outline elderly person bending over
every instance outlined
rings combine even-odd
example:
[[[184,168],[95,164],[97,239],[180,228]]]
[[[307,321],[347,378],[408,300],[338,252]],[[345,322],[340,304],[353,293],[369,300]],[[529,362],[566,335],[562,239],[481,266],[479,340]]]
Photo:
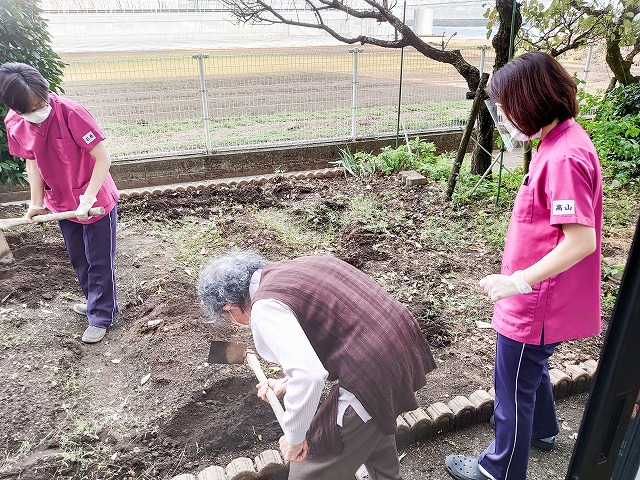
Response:
[[[272,387],[278,396],[284,395],[283,437],[279,441],[284,460],[291,461],[289,480],[336,480],[353,476],[361,464],[365,464],[372,479],[401,479],[395,442],[396,418],[400,413],[418,408],[414,392],[426,384],[425,375],[436,367],[429,346],[409,310],[386,292],[372,279],[351,265],[331,256],[311,256],[271,263],[251,252],[238,252],[213,260],[201,271],[198,289],[205,311],[212,317],[250,326],[257,352],[267,360],[281,365],[286,377],[257,385],[259,395],[264,401],[267,389]],[[326,380],[337,380],[325,401],[317,408]]]

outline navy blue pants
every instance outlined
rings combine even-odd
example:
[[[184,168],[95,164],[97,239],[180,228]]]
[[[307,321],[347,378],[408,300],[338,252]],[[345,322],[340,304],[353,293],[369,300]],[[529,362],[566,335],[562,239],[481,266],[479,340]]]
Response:
[[[495,430],[495,439],[478,458],[480,466],[496,480],[522,480],[526,478],[531,442],[533,438],[546,438],[556,435],[559,431],[548,368],[548,360],[558,343],[547,345],[534,345],[521,343],[498,334],[494,372],[495,403],[494,408]]]
[[[66,220],[59,221],[59,225],[63,235],[67,251],[83,292],[87,300],[87,314],[89,325],[105,328],[111,326],[118,310],[116,294],[114,265],[116,241],[117,206],[97,222],[89,224],[82,224]]]

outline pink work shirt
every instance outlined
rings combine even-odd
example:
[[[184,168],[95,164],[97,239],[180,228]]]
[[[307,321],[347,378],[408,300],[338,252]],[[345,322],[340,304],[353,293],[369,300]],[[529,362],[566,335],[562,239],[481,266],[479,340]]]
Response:
[[[44,206],[55,212],[76,210],[79,204],[79,196],[85,192],[92,175],[95,159],[88,153],[105,138],[92,116],[85,108],[73,101],[50,93],[49,100],[52,109],[48,118],[37,127],[21,117],[17,112],[10,110],[5,119],[10,154],[19,157],[35,161],[45,183],[45,195]],[[104,207],[106,214],[114,208],[119,194],[111,175],[107,172],[107,176],[96,196],[97,200],[93,207]],[[80,223],[93,223],[103,216],[94,216],[87,221],[71,220]]]
[[[508,275],[531,266],[555,248],[565,238],[561,226],[565,224],[578,224],[595,228],[597,249],[568,270],[532,286],[533,290],[530,294],[520,294],[498,301],[495,305],[492,326],[501,334],[513,340],[530,344],[540,344],[544,328],[544,344],[591,336],[601,332],[600,276],[601,261],[602,203],[602,187],[600,163],[595,149],[586,132],[572,119],[568,119],[551,130],[540,143],[530,166],[530,172],[525,178],[516,198],[507,234],[502,265],[502,273]]]

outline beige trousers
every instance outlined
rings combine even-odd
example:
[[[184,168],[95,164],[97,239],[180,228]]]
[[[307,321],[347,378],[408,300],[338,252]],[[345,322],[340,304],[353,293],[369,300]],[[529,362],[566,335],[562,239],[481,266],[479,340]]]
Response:
[[[289,480],[353,480],[355,473],[362,463],[366,466],[371,480],[401,480],[399,463],[394,435],[384,436],[380,431],[377,423],[373,418],[364,423],[352,408],[348,407],[345,413],[340,433],[344,448],[343,452],[337,456],[330,456],[307,459],[300,462],[290,464]]]

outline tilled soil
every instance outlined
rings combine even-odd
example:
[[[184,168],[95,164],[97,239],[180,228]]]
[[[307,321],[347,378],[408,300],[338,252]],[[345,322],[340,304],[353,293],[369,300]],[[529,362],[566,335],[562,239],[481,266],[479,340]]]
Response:
[[[199,266],[210,256],[236,247],[257,250],[273,261],[305,254],[333,253],[368,273],[411,309],[432,347],[439,366],[417,396],[422,407],[491,386],[495,332],[476,326],[476,320],[490,321],[492,306],[475,287],[480,277],[499,270],[501,251],[478,227],[482,213],[474,206],[454,207],[442,201],[439,188],[432,184],[407,189],[396,177],[364,179],[288,180],[280,177],[262,186],[224,187],[120,201],[117,258],[117,275],[120,313],[103,342],[88,346],[78,340],[87,322],[70,308],[83,298],[56,225],[19,227],[5,233],[16,260],[13,264],[0,266],[0,447],[0,478],[43,479],[139,479],[164,478],[214,465],[224,466],[238,456],[252,457],[274,446],[281,433],[271,409],[254,396],[256,380],[246,366],[205,364],[210,340],[252,342],[247,329],[205,323],[194,288]],[[552,367],[598,358],[603,336],[562,344],[552,359]],[[624,265],[631,234],[604,240],[608,255]],[[22,206],[0,206],[0,218],[22,215]],[[271,375],[278,376],[278,366],[263,365]],[[508,218],[508,208],[490,214]]]

